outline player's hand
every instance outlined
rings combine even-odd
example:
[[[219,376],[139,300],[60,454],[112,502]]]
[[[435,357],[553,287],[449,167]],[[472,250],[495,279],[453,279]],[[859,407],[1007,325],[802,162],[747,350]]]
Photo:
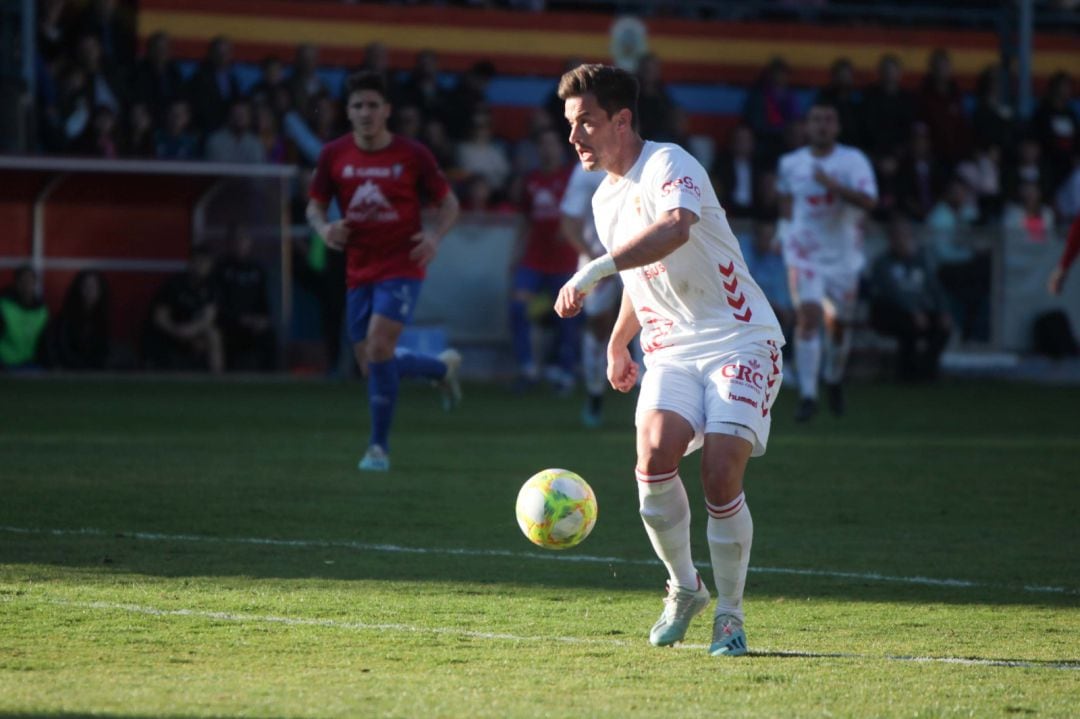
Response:
[[[576,289],[572,282],[568,282],[560,290],[555,302],[554,307],[555,311],[560,318],[567,318],[575,316],[580,313],[583,308],[585,294]]]
[[[613,388],[620,392],[626,393],[632,390],[636,385],[639,373],[639,368],[626,347],[608,347],[608,353],[607,374],[609,382]]]
[[[415,244],[409,255],[410,259],[416,262],[422,267],[427,266],[435,257],[437,250],[438,242],[433,235],[425,231],[421,231],[413,235],[411,239]]]
[[[344,250],[348,240],[349,230],[344,219],[329,224],[327,231],[323,239],[327,246],[332,249],[338,251]]]
[[[1047,288],[1049,293],[1056,296],[1061,294],[1065,278],[1065,274],[1060,266],[1056,266],[1049,276],[1047,283]]]

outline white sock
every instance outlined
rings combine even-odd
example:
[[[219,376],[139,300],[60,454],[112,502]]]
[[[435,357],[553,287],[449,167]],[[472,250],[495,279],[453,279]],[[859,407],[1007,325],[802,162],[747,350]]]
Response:
[[[851,331],[844,331],[841,340],[837,342],[830,338],[826,347],[826,355],[824,365],[824,380],[830,384],[837,384],[842,381],[851,347]]]
[[[591,331],[586,330],[583,334],[582,343],[582,364],[585,386],[589,395],[596,396],[603,394],[606,386],[606,348],[605,343],[599,342]]]
[[[731,614],[743,620],[742,602],[753,535],[753,522],[744,496],[741,492],[733,501],[719,507],[706,502],[709,515],[707,526],[707,534],[714,577],[718,595],[716,614]]]
[[[672,585],[688,589],[696,589],[698,585],[698,574],[693,564],[690,547],[690,507],[684,486],[677,469],[667,473],[650,475],[637,471],[637,482],[641,514],[647,534],[658,557],[665,564]]]
[[[802,397],[816,399],[818,394],[818,377],[821,359],[821,339],[816,334],[813,338],[807,339],[797,335],[795,348],[796,364],[796,370],[799,380],[800,393]]]

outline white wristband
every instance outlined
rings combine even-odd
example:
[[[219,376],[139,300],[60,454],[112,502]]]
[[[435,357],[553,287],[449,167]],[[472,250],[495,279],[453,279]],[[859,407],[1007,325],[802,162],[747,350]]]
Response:
[[[585,295],[592,290],[600,280],[617,272],[614,259],[610,254],[605,254],[588,263],[574,274],[570,280],[570,284],[578,291]]]

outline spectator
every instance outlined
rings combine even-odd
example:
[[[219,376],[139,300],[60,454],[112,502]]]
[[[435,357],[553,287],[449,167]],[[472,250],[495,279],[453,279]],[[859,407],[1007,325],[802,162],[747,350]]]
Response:
[[[992,259],[989,251],[977,249],[972,242],[972,229],[980,216],[971,189],[959,175],[949,182],[943,197],[930,212],[926,220],[926,225],[930,256],[937,269],[937,276],[949,302],[952,314],[964,340],[986,340],[989,336],[989,308],[988,303],[991,286]]]
[[[511,171],[511,166],[503,149],[494,139],[491,126],[491,118],[489,112],[481,110],[474,114],[470,139],[458,145],[458,161],[456,165],[467,174],[482,174],[489,181],[496,195],[500,197],[504,194]]]
[[[1018,192],[1019,202],[1008,205],[1005,210],[1003,224],[1007,237],[1033,243],[1044,243],[1051,239],[1054,226],[1054,217],[1052,209],[1043,203],[1041,190],[1039,184],[1028,182],[1020,185]]]
[[[975,106],[972,117],[972,127],[975,145],[982,148],[995,146],[1006,152],[1011,153],[1015,144],[1015,111],[1004,100],[1001,79],[1002,70],[1000,66],[995,65],[985,68],[980,74],[977,82]]]
[[[66,68],[58,83],[56,110],[57,137],[55,143],[57,149],[65,150],[86,132],[93,114],[92,94],[89,90],[86,72],[79,65],[73,65]]]
[[[550,116],[544,108],[536,108],[530,116],[528,134],[514,145],[512,160],[513,171],[515,175],[522,176],[537,169],[540,163],[538,140],[544,132],[555,129]]]
[[[50,359],[58,367],[69,370],[104,370],[108,365],[110,349],[108,288],[103,277],[99,272],[89,270],[79,272],[72,281],[65,296],[61,310],[52,327]]]
[[[643,139],[661,142],[673,142],[676,138],[675,118],[673,114],[676,106],[661,77],[661,62],[654,53],[647,53],[640,58],[637,70],[637,77],[639,85],[638,116],[639,133]]]
[[[900,166],[897,179],[899,203],[902,210],[912,218],[920,222],[924,220],[937,201],[944,187],[945,174],[934,153],[928,128],[920,123],[914,127],[908,156]]]
[[[237,99],[230,106],[228,124],[210,135],[206,144],[206,159],[213,162],[242,163],[260,163],[266,161],[266,153],[262,143],[252,130],[252,108],[247,100]]]
[[[756,83],[749,91],[743,113],[744,119],[754,132],[759,145],[763,160],[768,164],[772,164],[784,150],[784,134],[789,125],[801,118],[795,94],[788,85],[790,70],[786,62],[779,58],[774,58],[764,70]]]
[[[206,57],[189,82],[187,90],[193,113],[195,126],[205,135],[222,126],[228,117],[230,106],[241,95],[238,83],[233,73],[232,60],[232,43],[228,38],[218,35],[210,41]]]
[[[261,72],[261,78],[250,90],[250,99],[257,105],[265,104],[273,107],[277,101],[277,94],[282,88],[286,92],[290,92],[285,76],[284,66],[280,58],[275,55],[269,55],[260,62]]]
[[[461,178],[462,173],[458,165],[458,159],[457,150],[450,138],[445,125],[442,121],[436,118],[430,118],[425,121],[422,136],[422,140],[435,157],[438,164],[451,179]]]
[[[518,213],[518,208],[511,204],[496,197],[490,184],[485,176],[478,174],[467,176],[462,183],[462,191],[461,208],[463,212],[485,213],[492,214],[514,214]]]
[[[389,56],[387,48],[385,44],[379,41],[373,41],[364,47],[364,57],[361,65],[356,71],[366,71],[375,73],[381,76],[388,87],[391,86],[389,74],[390,69],[389,64]]]
[[[872,216],[879,221],[883,221],[892,216],[895,212],[900,211],[903,204],[901,186],[901,163],[896,152],[883,152],[874,156],[873,162],[878,190],[878,204],[872,212]]]
[[[1000,218],[1004,202],[1004,187],[1001,146],[994,144],[977,147],[973,156],[957,165],[957,174],[974,192],[980,223],[996,220]]]
[[[854,79],[854,66],[850,59],[843,57],[835,60],[830,69],[830,80],[828,85],[819,92],[818,97],[836,108],[840,122],[840,134],[837,142],[852,146],[863,147],[862,111],[861,104],[858,100]]]
[[[95,108],[91,121],[82,134],[72,145],[72,150],[75,154],[101,158],[114,159],[119,157],[119,135],[117,127],[117,120],[113,109],[103,104]]]
[[[135,70],[133,81],[133,96],[135,101],[145,103],[150,110],[156,125],[164,125],[169,108],[174,101],[182,96],[183,80],[176,62],[171,58],[170,39],[165,32],[155,32],[147,41],[146,54],[139,62]]]
[[[281,132],[277,116],[269,105],[260,102],[255,108],[255,126],[254,131],[262,148],[265,161],[280,164],[285,163],[289,161],[287,144]]]
[[[79,38],[76,49],[76,63],[85,74],[86,90],[90,102],[93,107],[105,106],[112,110],[115,116],[119,114],[123,100],[121,84],[113,71],[107,68],[103,61],[101,44],[97,36],[85,33]]]
[[[127,157],[144,158],[154,157],[156,151],[154,121],[147,103],[136,102],[129,107],[126,131],[121,148],[122,154]]]
[[[215,374],[223,373],[225,362],[223,339],[218,325],[215,289],[212,279],[214,265],[213,256],[205,246],[195,246],[187,270],[169,278],[152,301],[149,317],[143,339],[144,358],[148,366],[155,369],[176,370],[208,369]]]
[[[1019,199],[1019,187],[1024,184],[1034,184],[1038,186],[1041,194],[1045,197],[1052,197],[1054,187],[1051,177],[1052,172],[1048,167],[1044,159],[1042,148],[1037,138],[1028,136],[1022,139],[1019,144],[1016,159],[1006,170],[1004,174],[1005,186],[1005,194],[1008,201],[1016,203]]]
[[[155,137],[155,154],[158,159],[191,160],[199,158],[199,145],[198,138],[191,128],[191,113],[190,106],[186,100],[177,99],[170,104],[166,119],[165,126],[157,131]]]
[[[938,49],[931,54],[927,74],[923,81],[918,101],[918,117],[927,127],[934,154],[950,171],[967,152],[969,132],[963,111],[961,95],[957,84],[952,75],[951,61],[946,50]]]
[[[229,370],[268,371],[273,369],[275,362],[275,336],[270,315],[266,271],[253,257],[253,238],[246,229],[235,225],[229,228],[229,253],[218,266],[215,275],[219,325],[223,337],[227,364]]]
[[[423,128],[423,114],[419,107],[409,104],[395,105],[392,118],[393,122],[393,131],[397,134],[420,142]]]
[[[909,223],[897,214],[888,225],[889,249],[873,263],[870,280],[871,294],[870,302],[872,327],[879,333],[895,337],[899,343],[897,376],[902,381],[933,380],[938,374],[941,354],[949,340],[951,325],[944,294],[929,263],[918,248]]]
[[[1073,79],[1068,73],[1059,71],[1050,78],[1044,97],[1031,120],[1031,129],[1041,146],[1050,171],[1049,186],[1043,185],[1042,190],[1055,189],[1064,181],[1070,172],[1073,154],[1080,149],[1080,119],[1071,104],[1073,92]]]
[[[48,310],[37,293],[37,274],[29,265],[16,268],[12,284],[0,296],[0,368],[11,370],[18,369],[31,369],[39,366],[42,349],[42,340],[48,321]]]
[[[448,95],[443,118],[448,134],[453,140],[463,140],[471,136],[474,131],[474,119],[476,114],[487,107],[487,88],[495,72],[495,66],[489,61],[479,61],[461,75],[456,86]]]
[[[865,92],[862,108],[865,147],[873,155],[891,155],[897,158],[910,139],[913,127],[913,113],[914,101],[910,94],[901,87],[902,67],[900,60],[895,55],[887,54],[881,57],[878,66],[878,82]]]
[[[292,105],[296,108],[308,108],[313,106],[312,99],[328,93],[327,88],[317,74],[318,62],[318,48],[310,43],[303,43],[297,47],[293,67],[292,75],[288,83],[292,97]]]
[[[752,129],[746,125],[740,125],[734,129],[731,136],[730,149],[719,157],[713,169],[717,192],[722,206],[731,218],[746,218],[759,215],[758,191],[761,168],[755,157],[755,140]]]
[[[36,48],[38,53],[45,65],[51,67],[58,61],[62,59],[67,49],[65,42],[65,33],[62,21],[66,0],[43,0],[38,3],[37,18]]]
[[[423,119],[439,116],[446,104],[446,94],[439,82],[438,56],[433,50],[424,49],[417,54],[414,67],[404,82],[399,85],[395,93],[395,104],[399,106],[412,105],[419,109]]]
[[[92,35],[98,38],[106,64],[111,68],[121,68],[130,67],[134,61],[135,38],[134,15],[125,8],[120,8],[118,0],[92,0],[83,6],[82,10],[72,22],[73,35]]]

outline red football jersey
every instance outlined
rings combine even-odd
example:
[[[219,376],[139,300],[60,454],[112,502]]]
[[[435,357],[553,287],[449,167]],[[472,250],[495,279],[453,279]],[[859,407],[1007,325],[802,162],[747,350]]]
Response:
[[[560,204],[573,167],[563,167],[553,172],[533,171],[525,177],[522,210],[529,225],[526,245],[521,265],[543,273],[561,274],[572,273],[577,269],[579,255],[576,249],[565,240],[560,227]]]
[[[327,204],[336,198],[350,231],[346,252],[346,281],[349,288],[375,281],[400,278],[423,279],[426,270],[408,257],[415,244],[411,237],[421,230],[421,212],[423,205],[439,203],[451,189],[429,149],[414,141],[395,135],[388,147],[372,152],[360,150],[351,133],[326,144],[321,151],[309,195],[318,202]]]

